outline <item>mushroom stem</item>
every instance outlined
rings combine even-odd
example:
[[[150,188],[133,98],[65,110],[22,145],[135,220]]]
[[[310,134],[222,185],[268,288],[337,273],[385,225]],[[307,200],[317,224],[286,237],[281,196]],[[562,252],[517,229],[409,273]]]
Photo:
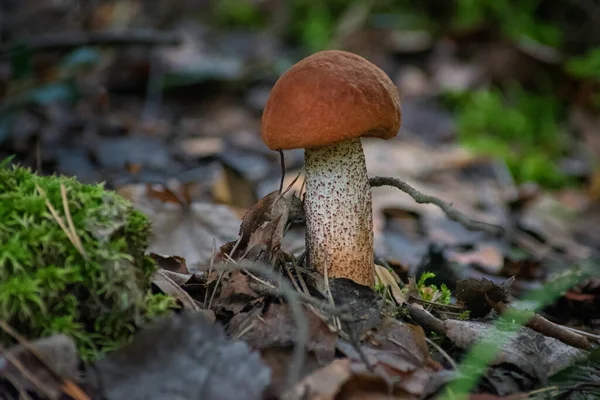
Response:
[[[336,144],[315,148],[305,149],[306,193],[305,200],[306,232],[307,261],[320,273],[324,273],[327,267],[327,277],[345,277],[365,286],[374,287],[374,266],[372,212],[372,198],[361,140],[357,138]]]

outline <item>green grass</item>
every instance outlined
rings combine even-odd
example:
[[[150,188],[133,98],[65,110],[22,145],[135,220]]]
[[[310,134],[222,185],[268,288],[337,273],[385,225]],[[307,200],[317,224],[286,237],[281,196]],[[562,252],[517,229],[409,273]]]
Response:
[[[545,96],[527,91],[517,85],[511,85],[505,91],[495,88],[470,92],[448,93],[446,99],[456,113],[459,139],[463,145],[477,153],[503,159],[517,182],[521,183],[531,181],[536,182],[548,188],[558,188],[573,183],[573,179],[568,176],[559,169],[558,163],[569,147],[569,137],[561,130],[560,123],[563,111],[560,102],[551,96]]]

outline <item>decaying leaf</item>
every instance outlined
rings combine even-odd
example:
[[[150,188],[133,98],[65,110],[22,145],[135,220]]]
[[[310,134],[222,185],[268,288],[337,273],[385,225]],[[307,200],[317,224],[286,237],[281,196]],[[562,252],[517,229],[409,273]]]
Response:
[[[217,305],[227,310],[237,314],[245,308],[249,306],[249,302],[253,301],[260,296],[250,287],[248,275],[240,271],[237,270],[230,273],[229,277],[224,281]]]
[[[269,392],[274,395],[278,395],[285,389],[285,381],[293,359],[292,349],[296,341],[297,331],[293,317],[287,304],[271,304],[263,314],[259,307],[247,313],[241,313],[234,316],[229,323],[229,329],[233,337],[239,337],[247,342],[254,348],[260,350],[264,362],[272,368],[273,374],[272,384]],[[306,355],[301,375],[305,375],[333,360],[335,352],[335,346],[338,339],[337,333],[333,332],[323,320],[307,309],[303,309],[308,325],[308,340],[305,347]]]
[[[296,385],[294,389],[284,398],[314,400],[357,400],[362,399],[377,400],[400,399],[419,399],[419,396],[407,392],[400,387],[393,387],[381,377],[369,372],[362,363],[345,358],[335,360],[330,364],[313,372]]]
[[[360,339],[366,336],[370,330],[380,325],[382,317],[383,297],[376,292],[367,287],[345,278],[329,278],[329,289],[334,305],[340,309],[343,309],[347,317],[341,321],[342,329],[351,336]]]
[[[240,221],[233,211],[226,206],[210,203],[192,202],[188,204],[184,196],[176,196],[165,189],[165,195],[161,196],[159,191],[146,185],[134,185],[122,188],[118,192],[126,197],[139,209],[150,218],[153,228],[153,234],[148,250],[153,253],[179,256],[186,260],[188,269],[195,270],[200,263],[208,263],[213,255],[213,241],[220,243],[230,241],[236,237]]]
[[[199,399],[212,400],[237,400],[243,392],[243,399],[262,399],[266,388],[271,380],[271,372],[262,362],[258,353],[252,352],[244,342],[228,340],[220,327],[211,323],[200,313],[185,312],[170,318],[154,322],[135,336],[130,344],[117,350],[98,362],[88,370],[89,382],[95,390],[108,400],[139,400],[166,399],[195,400]]]
[[[270,265],[279,255],[284,232],[289,220],[291,200],[281,195],[278,191],[274,191],[263,198],[246,212],[242,220],[239,231],[239,237],[238,241],[227,243],[221,247],[221,254],[228,254],[234,259],[244,258],[253,261],[259,261],[264,262]]]
[[[232,319],[229,325],[229,330],[233,336],[239,335],[253,347],[261,350],[273,347],[290,347],[295,343],[296,331],[296,326],[288,305],[284,304],[271,304],[266,311],[260,315],[256,313],[250,314],[250,319],[246,313],[239,314]],[[338,335],[332,331],[323,320],[305,308],[305,314],[308,320],[309,334],[306,350],[314,354],[319,363],[323,364],[332,360],[334,355]]]
[[[508,279],[501,285],[497,285],[491,281],[484,278],[480,280],[469,278],[458,282],[455,295],[457,299],[465,305],[471,312],[471,317],[483,317],[493,308],[489,301],[496,302],[506,302],[510,293],[510,287],[514,281],[514,277]]]
[[[200,309],[198,305],[190,296],[186,291],[181,288],[181,286],[168,276],[164,270],[159,269],[152,275],[152,283],[156,285],[162,292],[176,299],[182,305],[183,309],[193,311],[199,311]]]
[[[371,367],[373,373],[389,383],[394,382],[396,387],[407,393],[418,396],[422,394],[429,379],[434,372],[443,368],[430,357],[422,328],[416,325],[402,323],[386,317],[373,335],[360,349]],[[362,358],[358,352],[351,343],[340,340],[337,347],[343,353],[355,362],[362,362]]]

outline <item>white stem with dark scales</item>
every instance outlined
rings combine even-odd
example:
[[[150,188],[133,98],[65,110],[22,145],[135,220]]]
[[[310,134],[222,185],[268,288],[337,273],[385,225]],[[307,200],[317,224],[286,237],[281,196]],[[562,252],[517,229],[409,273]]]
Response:
[[[305,149],[306,190],[305,201],[307,258],[310,264],[322,274],[327,267],[327,277],[345,277],[365,286],[374,287],[374,263],[372,213],[372,199],[364,155],[360,139],[354,139],[341,143],[317,148]]]

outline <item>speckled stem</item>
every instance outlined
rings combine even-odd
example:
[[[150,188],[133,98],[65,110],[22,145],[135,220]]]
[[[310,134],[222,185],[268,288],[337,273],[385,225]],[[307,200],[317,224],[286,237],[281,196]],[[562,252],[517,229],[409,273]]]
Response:
[[[306,222],[306,242],[308,261],[318,271],[324,274],[325,266],[329,277],[345,277],[365,286],[374,287],[374,264],[372,214],[372,199],[364,155],[360,139],[354,139],[343,143],[305,150],[306,186],[305,208]]]

